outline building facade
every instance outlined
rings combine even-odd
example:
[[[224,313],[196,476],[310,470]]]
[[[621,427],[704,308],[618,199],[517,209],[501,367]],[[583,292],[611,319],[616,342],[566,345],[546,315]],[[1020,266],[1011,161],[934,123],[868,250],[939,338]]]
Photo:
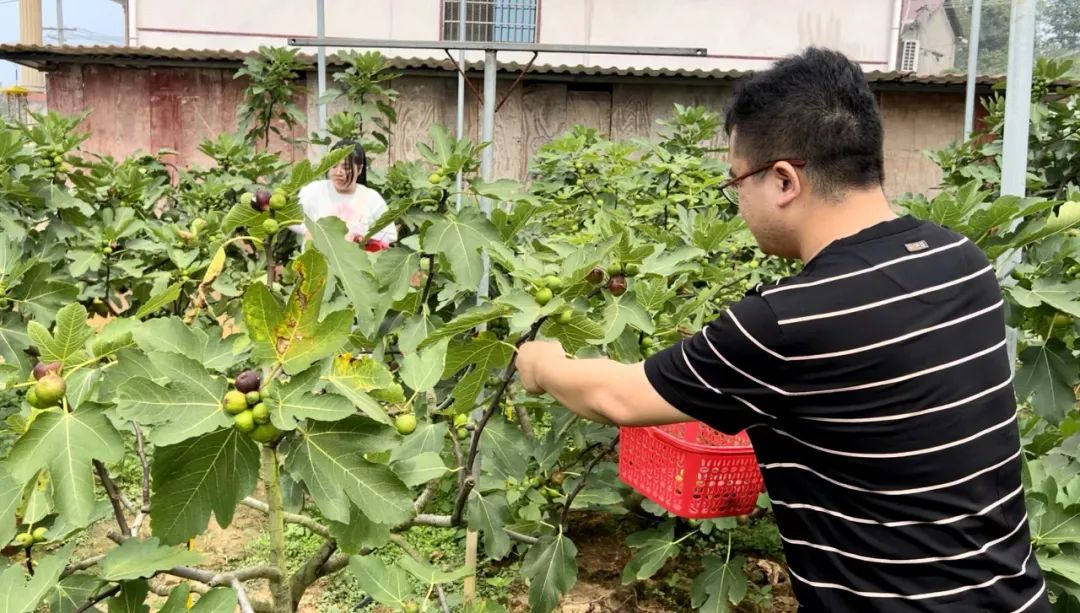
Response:
[[[544,54],[538,62],[589,67],[724,70],[755,70],[809,45],[818,45],[838,49],[871,71],[895,70],[901,9],[906,0],[758,0],[752,3],[731,0],[466,0],[466,38],[472,40],[578,45],[705,47],[710,55],[701,58],[575,54]],[[288,37],[313,37],[316,32],[316,0],[293,0],[273,3],[262,0],[128,0],[129,40],[132,46],[208,50],[251,51],[262,45],[283,45]],[[429,41],[458,38],[459,0],[324,0],[327,37]],[[445,58],[443,51],[435,45],[427,50],[382,50],[386,55],[416,58]],[[529,57],[506,54],[501,60],[525,62]]]

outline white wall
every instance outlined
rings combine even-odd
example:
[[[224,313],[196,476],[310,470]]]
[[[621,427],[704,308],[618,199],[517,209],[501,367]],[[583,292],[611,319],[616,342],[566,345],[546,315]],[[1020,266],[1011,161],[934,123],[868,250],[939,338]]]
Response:
[[[549,44],[706,47],[713,57],[703,58],[545,54],[537,60],[542,63],[619,67],[750,69],[764,67],[776,58],[813,44],[837,48],[862,63],[867,70],[887,70],[893,0],[588,0],[541,0],[540,42]],[[315,36],[315,0],[133,0],[134,45],[196,49],[252,50],[261,45],[284,45],[287,36]],[[440,0],[326,0],[326,36],[434,40],[440,38]],[[444,58],[443,51],[438,50],[382,50],[389,55]],[[529,55],[499,54],[503,61],[525,61]],[[480,59],[474,52],[469,59]]]

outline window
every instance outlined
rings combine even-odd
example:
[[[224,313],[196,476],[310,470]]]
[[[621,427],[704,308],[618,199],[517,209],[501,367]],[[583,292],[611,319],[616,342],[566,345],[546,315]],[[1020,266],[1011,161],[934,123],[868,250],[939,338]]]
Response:
[[[537,42],[538,21],[538,0],[465,0],[465,40],[471,42],[488,42],[533,43]],[[443,0],[443,21],[442,40],[453,41],[459,40],[460,11],[461,0]]]
[[[900,63],[900,70],[907,72],[915,72],[918,70],[919,48],[919,44],[918,40],[910,39],[904,39],[902,43]]]

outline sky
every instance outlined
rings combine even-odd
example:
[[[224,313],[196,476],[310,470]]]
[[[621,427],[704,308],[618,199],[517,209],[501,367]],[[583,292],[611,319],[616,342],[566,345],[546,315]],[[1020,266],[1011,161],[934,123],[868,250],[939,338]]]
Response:
[[[57,3],[62,1],[65,33],[65,43],[83,45],[105,45],[122,44],[124,30],[122,5],[110,0],[40,0],[42,4],[42,21],[45,44],[56,42]],[[19,36],[19,0],[0,0],[0,43],[17,43]],[[0,87],[16,84],[18,66],[9,62],[0,61]]]

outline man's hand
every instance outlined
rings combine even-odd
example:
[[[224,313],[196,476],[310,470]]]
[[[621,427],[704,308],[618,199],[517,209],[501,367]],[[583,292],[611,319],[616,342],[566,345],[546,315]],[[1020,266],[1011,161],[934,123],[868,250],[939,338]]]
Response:
[[[565,352],[560,343],[551,341],[535,341],[525,343],[519,347],[516,359],[516,366],[519,373],[521,382],[526,391],[533,394],[541,394],[546,391],[540,383],[539,378],[540,369],[554,361],[562,361],[567,359]]]

